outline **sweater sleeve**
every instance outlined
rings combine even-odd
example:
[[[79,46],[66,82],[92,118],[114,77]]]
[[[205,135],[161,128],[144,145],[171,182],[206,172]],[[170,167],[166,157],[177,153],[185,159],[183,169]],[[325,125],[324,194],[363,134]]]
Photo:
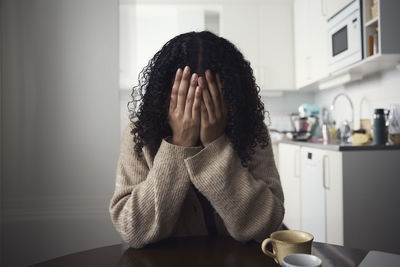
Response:
[[[151,167],[147,163],[143,152],[140,158],[134,150],[134,144],[132,135],[130,133],[132,127],[127,127],[122,136],[120,152],[117,169],[115,190],[109,206],[109,210],[112,221],[116,229],[120,234],[123,240],[128,243],[131,247],[139,248],[167,237],[171,234],[179,216],[180,209],[191,183],[186,169],[184,163],[184,159],[195,154],[201,150],[201,147],[193,147],[187,148],[173,145],[163,139]]]
[[[237,240],[242,241],[256,240],[260,242],[279,227],[283,219],[284,213],[284,199],[278,172],[275,165],[272,149],[270,143],[264,150],[259,146],[257,146],[247,169],[241,165],[241,160],[224,134],[207,146],[199,153],[185,160],[185,163],[193,183],[203,195],[205,195],[223,220],[226,227],[231,236]]]

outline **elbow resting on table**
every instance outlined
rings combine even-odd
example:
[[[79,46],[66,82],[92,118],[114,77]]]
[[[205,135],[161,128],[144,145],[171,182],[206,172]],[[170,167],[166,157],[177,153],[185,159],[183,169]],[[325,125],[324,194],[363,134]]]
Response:
[[[140,239],[136,239],[129,236],[126,236],[121,233],[120,233],[123,240],[123,241],[129,245],[129,247],[137,249],[142,248],[150,243],[151,242],[145,242],[144,240]]]
[[[242,225],[241,227],[234,227],[228,230],[231,236],[236,240],[242,242],[254,241],[261,242],[266,238],[273,232],[279,229],[282,223],[284,216],[284,206],[281,200],[277,199],[276,200],[273,210],[268,212],[272,215],[266,217],[269,218],[264,221],[260,220],[251,220],[250,221],[248,217],[244,218],[249,222],[245,224],[239,223],[235,226]]]
[[[154,236],[152,237],[145,233],[145,234],[140,233],[137,229],[135,230],[133,226],[128,226],[123,222],[121,223],[117,221],[113,221],[113,223],[116,229],[120,235],[122,239],[123,242],[128,243],[129,247],[136,248],[141,248],[149,244],[157,241],[157,240]]]
[[[137,248],[141,248],[151,243],[156,241],[154,234],[151,236],[147,233],[143,233],[144,229],[140,230],[135,224],[140,224],[140,222],[134,222],[132,213],[131,215],[123,214],[123,209],[120,205],[112,206],[110,204],[109,211],[111,217],[112,223],[122,239],[123,242],[127,243],[130,247]]]

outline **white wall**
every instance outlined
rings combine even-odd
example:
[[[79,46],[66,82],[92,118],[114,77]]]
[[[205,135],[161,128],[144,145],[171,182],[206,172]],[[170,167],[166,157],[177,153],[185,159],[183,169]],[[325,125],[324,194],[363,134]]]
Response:
[[[309,92],[287,91],[280,97],[262,96],[262,100],[265,106],[265,110],[269,112],[270,121],[268,121],[268,114],[266,114],[266,122],[269,127],[280,131],[287,130],[291,130],[290,115],[292,113],[298,112],[298,107],[302,104],[313,104],[315,100],[314,98],[314,94]]]
[[[114,189],[115,171],[119,148],[118,37],[118,0],[2,0],[1,5],[1,25],[2,39],[1,56],[2,98],[1,147],[2,151],[1,196],[2,225],[1,238],[2,249],[1,266],[24,266],[65,254],[120,242],[119,236],[112,226],[107,209]]]
[[[119,84],[121,89],[124,88],[124,89],[131,88],[137,79],[136,62],[137,39],[136,32],[136,4],[132,1],[121,0],[119,7],[119,55],[120,73]]]

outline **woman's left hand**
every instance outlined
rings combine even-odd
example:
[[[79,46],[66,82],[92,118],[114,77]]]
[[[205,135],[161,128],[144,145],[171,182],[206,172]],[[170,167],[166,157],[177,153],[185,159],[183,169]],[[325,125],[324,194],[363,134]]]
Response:
[[[227,110],[223,101],[222,86],[219,75],[217,74],[215,79],[210,70],[206,70],[205,77],[199,77],[198,82],[202,92],[201,115],[200,140],[204,147],[222,135],[224,132],[226,125]]]

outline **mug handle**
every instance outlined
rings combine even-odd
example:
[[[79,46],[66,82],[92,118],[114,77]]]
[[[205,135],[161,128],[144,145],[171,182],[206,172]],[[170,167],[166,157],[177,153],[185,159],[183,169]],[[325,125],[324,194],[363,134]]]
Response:
[[[263,241],[261,246],[263,253],[272,258],[275,260],[276,259],[276,255],[275,254],[270,252],[267,248],[268,243],[272,242],[271,238],[268,238]]]

